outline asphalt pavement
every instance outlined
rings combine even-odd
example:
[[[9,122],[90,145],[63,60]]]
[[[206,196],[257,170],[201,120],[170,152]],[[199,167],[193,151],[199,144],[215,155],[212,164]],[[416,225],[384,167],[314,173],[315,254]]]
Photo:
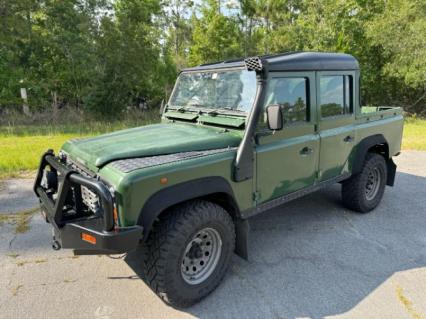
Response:
[[[10,180],[0,181],[0,214],[7,214],[19,212],[33,208],[37,205],[38,201],[33,192],[33,187],[34,179],[12,179]]]
[[[292,202],[251,219],[250,260],[246,261],[234,256],[230,270],[219,288],[200,303],[188,309],[175,309],[164,304],[137,275],[136,269],[140,263],[137,251],[121,259],[113,259],[106,256],[73,256],[69,250],[54,251],[50,248],[51,230],[38,213],[29,220],[30,230],[16,234],[16,226],[6,220],[0,223],[0,318],[156,318],[345,318],[426,319],[426,152],[406,152],[396,158],[398,170],[395,188],[387,187],[382,203],[375,211],[365,215],[357,214],[343,208],[340,201],[340,185],[336,185]],[[9,213],[30,206],[31,194],[17,191],[13,201],[28,203],[15,208],[6,194],[9,184],[17,181],[9,181],[0,188],[0,213]],[[32,181],[23,181],[22,185],[30,189]]]

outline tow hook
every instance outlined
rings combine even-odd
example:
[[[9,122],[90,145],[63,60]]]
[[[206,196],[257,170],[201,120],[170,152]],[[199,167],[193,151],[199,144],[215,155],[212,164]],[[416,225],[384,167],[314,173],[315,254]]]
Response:
[[[52,243],[52,249],[58,251],[56,250],[60,250],[61,249],[61,245],[60,244],[57,240],[53,240]]]

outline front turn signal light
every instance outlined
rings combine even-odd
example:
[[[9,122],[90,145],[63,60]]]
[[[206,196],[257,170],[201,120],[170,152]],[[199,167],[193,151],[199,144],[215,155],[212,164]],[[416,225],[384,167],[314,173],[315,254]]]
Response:
[[[113,217],[115,225],[118,226],[119,222],[118,221],[118,212],[117,207],[114,207],[113,212]]]
[[[81,233],[81,238],[82,240],[90,243],[95,245],[96,243],[96,237],[93,236],[85,233]]]

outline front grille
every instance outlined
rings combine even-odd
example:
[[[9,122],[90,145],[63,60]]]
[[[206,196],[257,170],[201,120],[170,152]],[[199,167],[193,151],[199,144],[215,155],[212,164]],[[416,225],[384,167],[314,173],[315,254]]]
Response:
[[[98,195],[85,186],[81,186],[81,194],[83,203],[87,206],[88,209],[94,213],[95,213],[99,210],[100,204],[99,198]],[[72,160],[67,156],[66,160],[66,164],[74,170],[78,172],[80,174],[86,177],[90,177],[91,178],[96,177],[96,175],[86,168]]]
[[[86,187],[82,186],[81,187],[82,200],[83,202],[89,209],[89,210],[95,213],[98,211],[99,207],[99,197],[93,192]]]

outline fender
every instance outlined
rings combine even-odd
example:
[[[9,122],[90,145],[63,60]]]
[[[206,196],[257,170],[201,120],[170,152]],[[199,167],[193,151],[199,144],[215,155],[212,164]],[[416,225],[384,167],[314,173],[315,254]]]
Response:
[[[151,196],[144,205],[140,213],[137,224],[143,226],[144,231],[143,240],[146,240],[152,228],[154,221],[163,211],[172,206],[192,199],[220,194],[225,195],[227,200],[227,206],[232,207],[231,215],[234,220],[236,231],[236,248],[235,252],[244,259],[248,259],[248,238],[249,228],[248,221],[241,219],[239,208],[237,204],[231,187],[228,181],[222,177],[216,176],[212,176],[193,180],[174,185],[159,191]]]
[[[137,224],[144,227],[144,241],[151,230],[154,221],[163,211],[172,206],[183,202],[189,200],[219,193],[225,194],[231,199],[231,203],[234,209],[236,209],[239,215],[239,210],[231,187],[228,181],[222,177],[216,176],[208,177],[196,179],[170,186],[155,193],[146,201],[140,213]]]
[[[385,158],[388,172],[387,185],[393,186],[396,172],[396,166],[390,156],[388,142],[382,134],[377,134],[365,138],[357,144],[354,157],[353,156],[352,174],[356,174],[361,172],[364,160],[368,151],[372,148],[379,145],[383,145],[385,152]]]

